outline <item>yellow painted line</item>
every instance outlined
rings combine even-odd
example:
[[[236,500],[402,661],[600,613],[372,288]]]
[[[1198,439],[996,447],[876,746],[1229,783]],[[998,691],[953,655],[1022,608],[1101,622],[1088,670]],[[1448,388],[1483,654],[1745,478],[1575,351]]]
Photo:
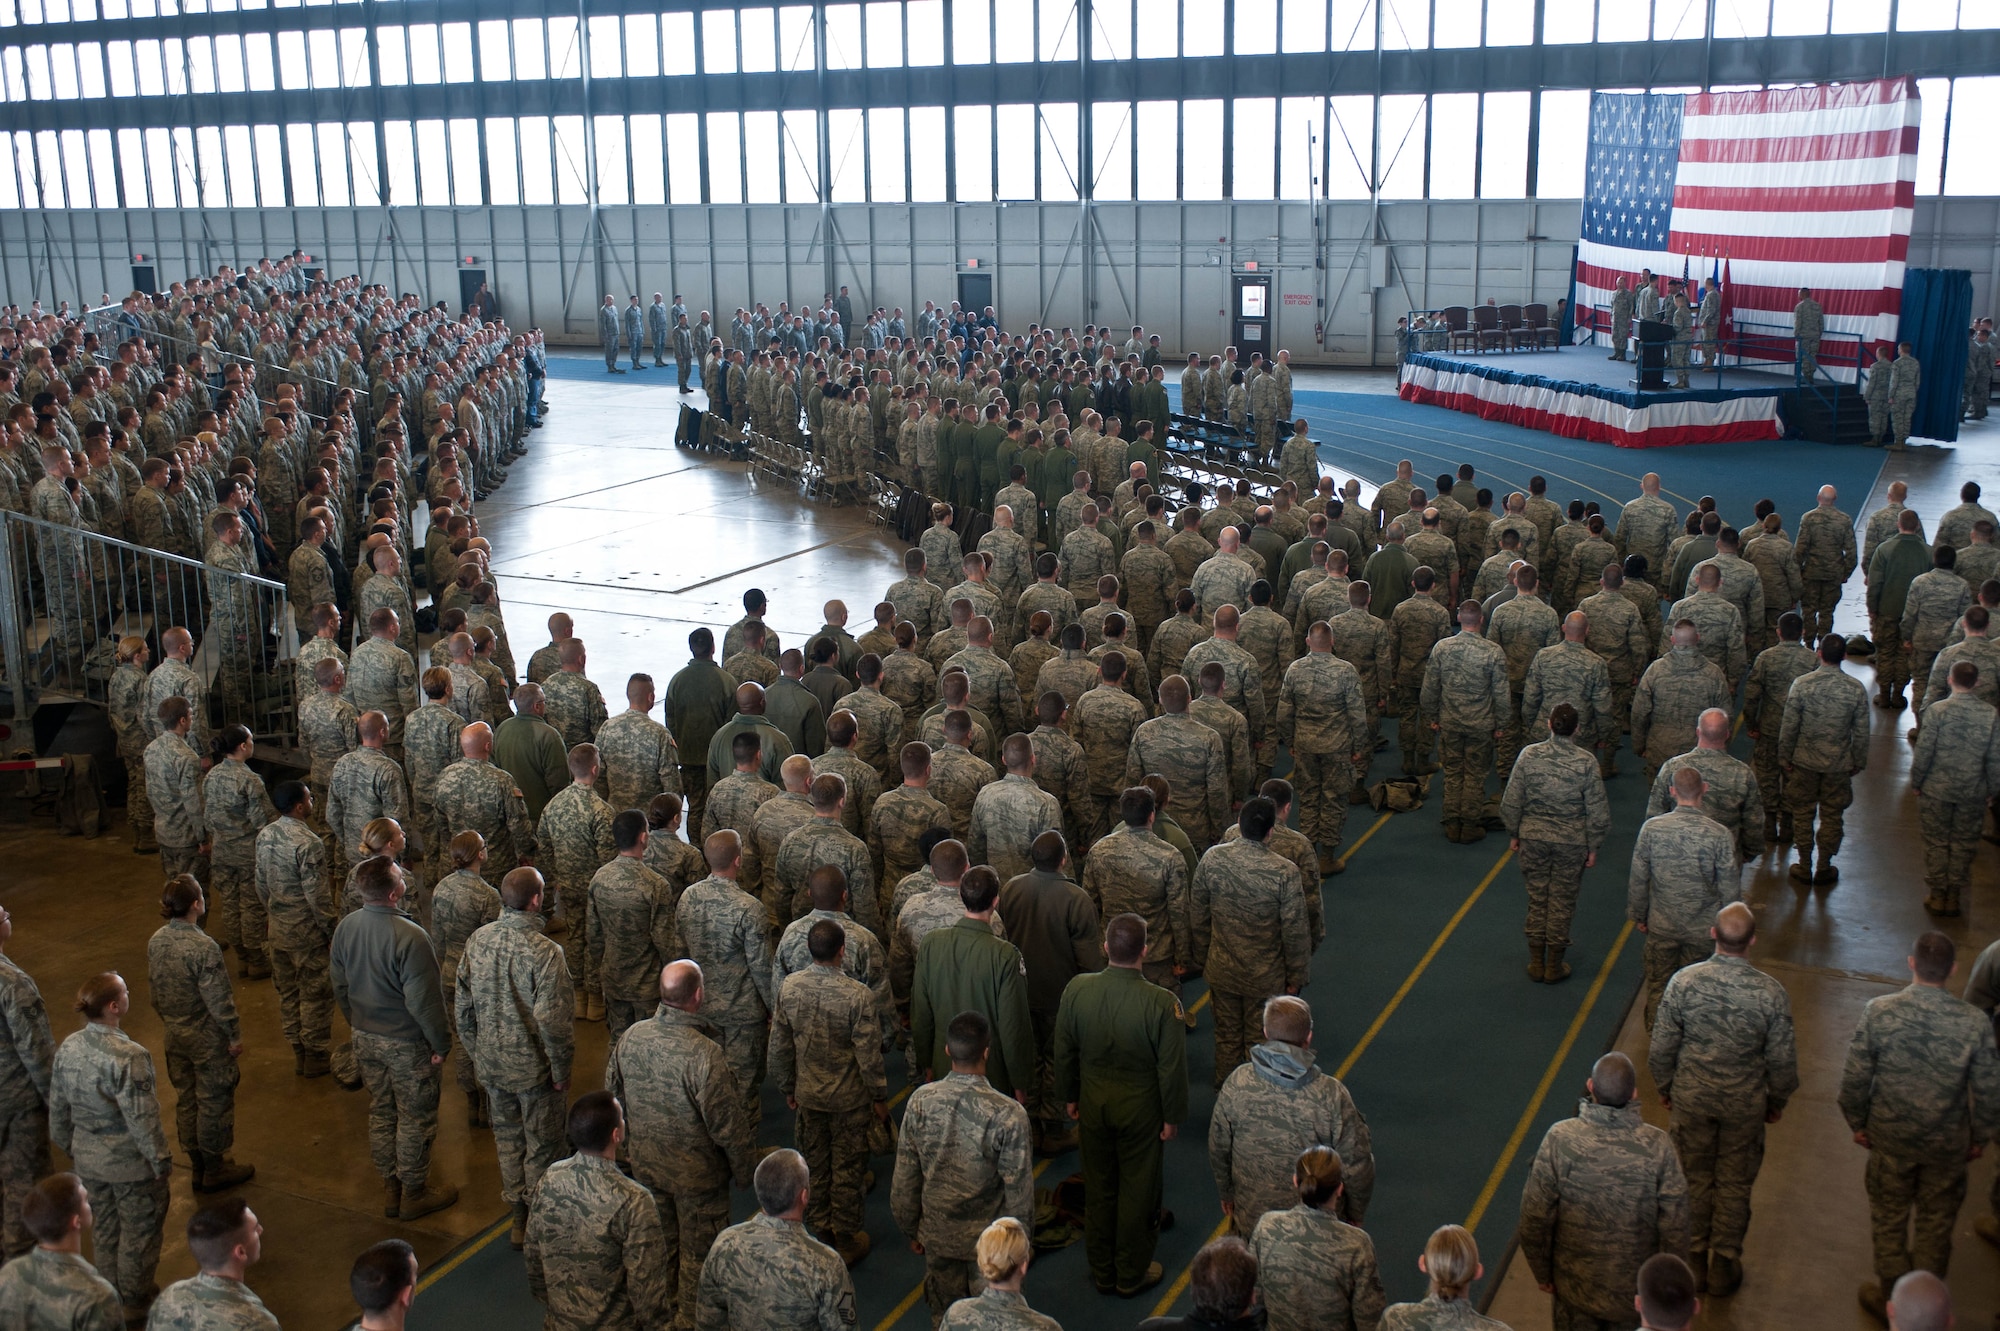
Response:
[[[1536,1090],[1488,1178],[1465,1223],[1466,1229],[1476,1231],[1543,1104],[1604,988],[1611,971],[1633,931],[1633,924],[1628,920],[1604,959],[1587,995],[1545,1071]]]
[[[1395,815],[1385,811],[1347,850],[1344,858],[1350,859]]]
[[[1335,1072],[1336,1079],[1345,1079],[1363,1054],[1394,1014],[1463,920],[1511,859],[1514,852],[1510,849],[1502,855],[1465,900],[1433,941],[1428,949]]]
[[[876,1326],[874,1331],[888,1331],[923,1298],[924,1288],[920,1281]],[[1034,1168],[1033,1175],[1036,1179],[1040,1178],[1053,1162],[1053,1157],[1042,1161]]]
[[[1205,990],[1187,1009],[1187,1016],[1192,1017],[1198,1015],[1201,1010],[1208,1005],[1210,994]]]
[[[912,1086],[907,1084],[890,1099],[889,1104],[891,1109],[902,1103],[911,1094]]]
[[[424,1274],[416,1285],[419,1292],[426,1291],[471,1258],[492,1244],[511,1228],[511,1215],[500,1220],[470,1243]]]
[[[1511,849],[1504,853],[1453,915],[1402,984],[1334,1074],[1339,1079],[1345,1078],[1409,993],[1458,926],[1512,857]],[[1164,1317],[1191,1282],[1191,1263],[1178,1276],[1156,1305],[1151,1316]],[[1349,850],[1350,857],[1394,815],[1386,813]],[[1227,1232],[1231,1220],[1226,1216],[1205,1242],[1212,1242]]]

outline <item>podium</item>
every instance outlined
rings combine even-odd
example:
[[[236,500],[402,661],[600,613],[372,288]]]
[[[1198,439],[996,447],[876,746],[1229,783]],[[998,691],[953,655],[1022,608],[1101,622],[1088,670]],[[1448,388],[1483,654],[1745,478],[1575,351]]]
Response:
[[[1639,342],[1637,360],[1640,373],[1637,383],[1640,392],[1657,392],[1666,390],[1665,371],[1668,359],[1668,347],[1676,335],[1672,324],[1651,320],[1640,320],[1637,324]]]

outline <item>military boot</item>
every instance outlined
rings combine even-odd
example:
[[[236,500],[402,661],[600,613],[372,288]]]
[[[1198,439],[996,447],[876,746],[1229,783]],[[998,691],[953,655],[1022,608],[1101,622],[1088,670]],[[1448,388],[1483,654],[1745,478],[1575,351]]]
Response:
[[[490,1116],[485,1097],[482,1091],[474,1089],[466,1092],[468,1107],[468,1126],[475,1129],[491,1127]]]
[[[1550,984],[1558,984],[1570,977],[1573,968],[1564,961],[1566,947],[1550,946],[1547,951],[1544,967],[1544,982]]]
[[[1812,866],[1812,854],[1810,846],[1804,846],[1799,849],[1798,861],[1790,867],[1789,875],[1792,880],[1803,885],[1810,885],[1813,879]]]
[[[1781,810],[1777,816],[1775,838],[1772,844],[1790,846],[1794,840],[1794,821],[1790,812]]]
[[[1948,898],[1942,890],[1933,890],[1924,899],[1923,908],[1927,913],[1939,917],[1949,915]]]
[[[198,1150],[189,1152],[191,1183],[194,1191],[198,1193],[205,1191],[204,1187],[206,1166],[204,1154]]]
[[[1532,982],[1540,983],[1544,981],[1545,973],[1545,950],[1541,944],[1530,943],[1529,948],[1529,959],[1526,972]]]
[[[1348,797],[1348,804],[1353,805],[1361,805],[1370,803],[1371,799],[1366,784],[1358,779],[1351,787]]]
[[[1714,1297],[1722,1298],[1732,1295],[1741,1287],[1743,1276],[1741,1264],[1737,1258],[1716,1254],[1711,1259],[1709,1267],[1709,1293]]]
[[[528,1213],[528,1208],[525,1202],[517,1202],[512,1205],[511,1212],[512,1217],[509,1238],[510,1246],[516,1251],[523,1251],[525,1244]]]
[[[847,1267],[852,1268],[864,1259],[871,1252],[872,1240],[867,1232],[848,1235],[835,1235],[833,1246]]]
[[[1321,877],[1338,875],[1344,872],[1346,867],[1343,859],[1339,856],[1337,848],[1323,845],[1317,848],[1317,861]]]
[[[453,1185],[436,1186],[427,1184],[415,1191],[404,1190],[397,1218],[408,1222],[445,1209],[456,1204],[459,1198],[459,1190]]]
[[[222,1192],[245,1184],[255,1177],[256,1167],[237,1163],[228,1153],[215,1154],[205,1153],[199,1156],[194,1186],[197,1192]]]
[[[397,1218],[401,1209],[403,1190],[399,1179],[389,1178],[384,1180],[384,1197],[383,1214],[386,1218]]]
[[[1829,887],[1838,883],[1839,871],[1833,863],[1831,854],[1822,852],[1819,859],[1819,867],[1812,877],[1813,886]]]
[[[1885,1295],[1878,1282],[1871,1281],[1860,1285],[1857,1296],[1860,1306],[1879,1322],[1886,1325],[1888,1321]]]
[[[306,1055],[303,1047],[294,1045],[294,1066],[295,1076],[305,1077],[305,1063]]]
[[[331,1070],[329,1057],[326,1053],[307,1051],[302,1054],[301,1067],[298,1075],[310,1079],[327,1076]]]

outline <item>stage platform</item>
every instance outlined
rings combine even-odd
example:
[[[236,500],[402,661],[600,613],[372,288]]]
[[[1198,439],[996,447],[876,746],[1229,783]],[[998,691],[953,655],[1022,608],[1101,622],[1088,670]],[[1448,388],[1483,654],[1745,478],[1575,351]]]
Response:
[[[1440,406],[1563,436],[1633,448],[1770,440],[1784,437],[1781,405],[1796,389],[1788,376],[1753,370],[1691,371],[1689,389],[1642,393],[1637,389],[1637,363],[1610,361],[1602,347],[1583,346],[1541,351],[1480,354],[1415,353],[1409,356],[1400,373],[1400,394],[1405,400]]]

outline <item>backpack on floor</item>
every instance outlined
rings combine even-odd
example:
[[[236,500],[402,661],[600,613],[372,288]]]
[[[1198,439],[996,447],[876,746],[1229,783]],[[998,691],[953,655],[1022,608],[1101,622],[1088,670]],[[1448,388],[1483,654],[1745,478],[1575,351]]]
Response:
[[[55,801],[55,811],[58,823],[66,835],[95,839],[105,831],[106,817],[104,800],[94,769],[93,757],[88,754],[65,754]]]

